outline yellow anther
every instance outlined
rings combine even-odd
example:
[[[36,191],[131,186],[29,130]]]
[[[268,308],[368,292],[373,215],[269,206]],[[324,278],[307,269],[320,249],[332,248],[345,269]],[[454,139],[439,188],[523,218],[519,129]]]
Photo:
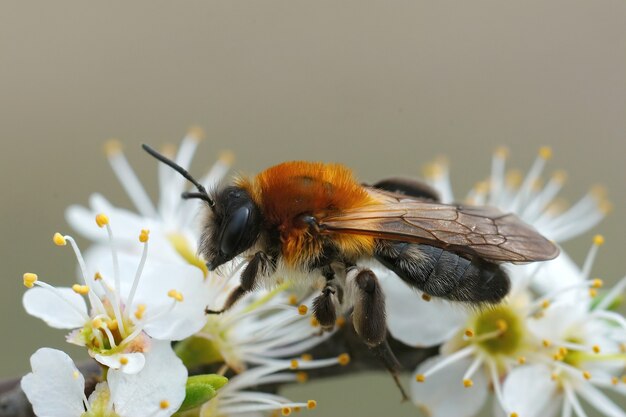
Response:
[[[316,408],[317,404],[318,403],[314,400],[308,400],[307,403],[307,409],[311,410]]]
[[[75,284],[72,286],[72,290],[78,294],[84,295],[88,294],[89,290],[89,287],[86,285]]]
[[[599,354],[601,351],[601,349],[599,345],[594,345],[592,348],[592,349],[594,353]]]
[[[553,359],[556,361],[563,361],[564,357],[558,353],[556,353],[553,355]]]
[[[114,319],[107,322],[107,327],[112,331],[114,331],[118,329],[119,325],[118,326],[118,321],[115,319]]]
[[[551,148],[547,146],[544,146],[539,149],[539,155],[542,159],[547,160],[551,159],[552,155],[552,150]]]
[[[346,321],[345,317],[341,316],[339,316],[336,320],[336,322],[335,323],[337,327],[341,328],[345,326],[346,322]]]
[[[201,127],[197,126],[191,126],[188,130],[187,132],[187,136],[198,141],[202,140],[205,136],[205,132],[204,131]]]
[[[424,301],[428,302],[431,301],[432,297],[429,295],[425,293],[423,293],[421,297]]]
[[[122,152],[123,147],[121,142],[117,139],[109,139],[104,143],[103,147],[104,151],[107,156],[113,156]]]
[[[170,405],[169,401],[165,400],[161,400],[163,401],[160,401],[159,406],[162,409],[166,409],[170,407]]]
[[[304,383],[308,381],[309,375],[308,377],[308,373],[301,371],[299,372],[297,372],[295,376],[296,376],[296,381],[300,383]]]
[[[120,358],[120,363],[121,365],[125,365],[128,364],[129,361],[127,357],[123,356],[121,357]]]
[[[543,309],[547,309],[550,305],[550,301],[548,300],[544,300],[541,305]]]
[[[424,375],[423,374],[419,374],[417,375],[416,376],[416,381],[421,383],[425,382],[425,378],[426,379]]]
[[[592,280],[592,287],[595,288],[601,288],[603,285],[603,280],[599,278],[596,278]]]
[[[78,379],[80,375],[79,371],[75,370],[74,372],[73,370],[72,376],[74,380]]]
[[[229,166],[233,164],[235,159],[235,153],[229,150],[225,150],[221,152],[220,153],[218,159],[223,163]]]
[[[162,145],[159,148],[160,153],[170,158],[171,159],[175,158],[176,153],[177,149],[175,145],[171,143],[166,143]]]
[[[603,235],[598,234],[593,237],[593,241],[594,245],[599,246],[603,245],[605,241],[605,240]]]
[[[526,357],[522,356],[518,357],[517,360],[518,364],[522,365],[526,363]]]
[[[508,148],[504,146],[500,146],[494,150],[494,155],[499,158],[502,159],[507,159],[510,153]]]
[[[560,375],[556,372],[552,372],[551,375],[551,379],[554,381],[558,380],[559,376]]]
[[[586,371],[583,372],[583,376],[586,380],[590,380],[591,379],[591,375],[590,372]]]
[[[437,163],[428,163],[430,164],[426,164],[423,168],[423,174],[425,178],[431,179],[435,179],[441,177],[444,171],[444,166],[441,165]]]
[[[610,201],[606,200],[602,200],[599,204],[599,209],[602,213],[602,214],[606,215],[612,212],[613,210],[613,205]]]
[[[552,177],[555,182],[562,184],[567,180],[567,174],[565,171],[561,170],[554,172]]]
[[[139,304],[134,314],[137,319],[142,319],[144,313],[146,309],[146,305],[144,304]]]
[[[619,378],[615,376],[613,376],[611,380],[611,383],[614,385],[618,385],[619,383]]]
[[[623,383],[626,383],[626,375],[623,375],[621,379]]]
[[[558,351],[559,354],[563,356],[565,356],[569,353],[568,349],[564,347],[560,347]]]
[[[466,329],[464,333],[466,337],[474,337],[475,334],[473,330],[468,328],[469,329]]]
[[[596,198],[601,200],[606,199],[608,195],[608,191],[606,187],[604,185],[600,184],[596,184],[591,188],[590,193]]]
[[[97,329],[99,329],[103,327],[103,321],[99,318],[97,318],[92,321],[92,326]]]
[[[469,388],[473,386],[473,381],[470,379],[464,379],[463,382],[464,387]]]
[[[281,411],[282,415],[284,416],[288,416],[292,413],[292,409],[289,407],[283,407]]]
[[[100,272],[96,272],[94,275],[94,280],[97,281],[102,280],[103,277],[102,276]]]
[[[476,183],[474,187],[475,191],[479,194],[486,194],[489,190],[489,183],[485,181],[481,181],[477,183]]]
[[[546,339],[545,338],[542,342],[543,346],[546,347],[546,348],[551,346],[552,344],[552,342],[550,340]]]
[[[95,216],[97,217],[95,219],[98,226],[98,227],[102,228],[106,225],[109,224],[109,218],[104,214],[101,213]]]
[[[64,246],[67,244],[66,240],[64,236],[57,232],[53,236],[53,241],[55,245],[60,246]]]
[[[496,322],[496,326],[499,331],[503,333],[508,329],[508,324],[506,321],[502,319],[498,319]]]
[[[139,240],[141,243],[145,243],[148,242],[149,238],[149,233],[151,232],[147,229],[142,229],[140,233]]]
[[[291,294],[288,299],[288,302],[289,304],[294,306],[297,305],[298,301],[298,297],[294,294]]]
[[[305,305],[303,304],[298,307],[298,313],[301,315],[305,315],[308,311],[308,307]]]
[[[619,349],[621,353],[626,353],[626,343],[622,343],[619,345]]]
[[[523,179],[523,177],[522,173],[518,170],[511,170],[507,172],[505,180],[507,185],[512,188],[516,188],[520,186]]]
[[[318,320],[313,316],[311,316],[310,323],[311,326],[314,327],[318,327],[320,324]]]
[[[299,406],[294,406],[293,409],[293,411],[297,413],[301,411],[301,407]]]
[[[37,283],[38,278],[37,274],[31,273],[24,273],[23,276],[23,284],[28,288],[32,288],[34,285],[36,281]]]
[[[296,359],[292,359],[290,362],[290,369],[292,369],[293,370],[298,368],[299,366],[299,364],[297,360]]]
[[[338,356],[338,363],[343,366],[349,364],[351,358],[350,358],[349,354],[345,353],[343,353]]]
[[[589,296],[592,298],[594,298],[598,295],[598,291],[594,288],[590,288],[588,292],[589,292]]]
[[[518,417],[518,413],[514,412],[513,411],[510,415],[510,417]]]
[[[175,300],[179,302],[182,302],[184,298],[183,297],[182,293],[174,289],[168,291],[167,295]]]

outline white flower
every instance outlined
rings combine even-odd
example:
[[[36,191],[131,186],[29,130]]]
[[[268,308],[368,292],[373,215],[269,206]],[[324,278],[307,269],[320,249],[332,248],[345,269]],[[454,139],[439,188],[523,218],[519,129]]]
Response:
[[[29,273],[24,275],[24,284],[31,289],[24,294],[23,303],[28,313],[45,321],[52,327],[73,330],[68,337],[68,341],[88,348],[89,354],[105,366],[132,374],[142,370],[145,360],[144,353],[150,350],[156,339],[165,341],[180,340],[191,335],[200,329],[206,321],[204,310],[208,289],[203,283],[203,275],[198,268],[186,264],[174,266],[153,261],[147,262],[149,239],[148,230],[142,230],[139,239],[144,248],[140,260],[126,254],[119,254],[114,247],[99,253],[93,252],[94,261],[88,266],[72,237],[56,234],[54,240],[57,245],[63,246],[69,242],[78,260],[81,282],[70,288],[56,288],[38,279],[37,275]],[[96,221],[100,227],[106,228],[109,238],[113,239],[112,231],[107,216],[98,215]],[[86,295],[90,305],[89,310],[81,295]]]
[[[155,342],[142,371],[132,376],[116,370],[108,370],[107,381],[99,382],[88,400],[85,395],[85,380],[68,355],[61,351],[48,348],[39,349],[31,358],[32,372],[22,378],[21,385],[22,389],[33,406],[35,415],[53,417],[169,417],[178,409],[185,397],[186,369],[174,355],[168,342]],[[175,362],[176,366],[163,367],[161,364]]]
[[[570,333],[572,328],[592,334],[604,334],[607,329],[600,330],[597,319],[592,327],[575,312],[587,311],[602,282],[597,279],[588,279],[588,271],[580,271],[574,266],[576,276],[570,281],[579,282],[533,300],[527,286],[531,277],[520,276],[506,300],[500,304],[468,314],[465,323],[454,328],[455,335],[442,345],[440,355],[420,365],[415,372],[415,381],[412,386],[412,399],[420,408],[427,409],[434,416],[448,416],[452,408],[457,416],[472,416],[481,409],[488,393],[488,387],[492,386],[501,408],[511,415],[517,411],[521,417],[527,415],[517,410],[518,402],[510,404],[505,398],[501,381],[520,364],[532,365],[550,363],[556,361],[561,363],[580,354],[572,352],[591,352],[596,360],[600,358],[593,350],[606,349],[613,354],[617,350],[616,343],[607,346],[606,340],[583,338]],[[432,392],[443,385],[447,386],[446,393],[458,399],[451,403],[445,403]],[[586,267],[590,270],[600,238],[596,238],[587,258]],[[606,316],[618,323],[621,316],[606,312],[596,314]],[[526,383],[516,384],[519,395],[529,399],[523,392]],[[610,303],[616,296],[614,292],[600,303]],[[589,340],[591,344],[579,344],[571,340]],[[565,337],[554,339],[559,334],[570,334],[569,339]],[[558,280],[562,278],[558,274],[550,279]],[[571,329],[567,332],[558,330],[564,327]],[[583,372],[579,370],[578,375],[582,378]],[[538,405],[528,403],[529,408]],[[471,390],[473,395],[466,393]]]
[[[562,212],[558,203],[555,199],[563,184],[565,177],[564,173],[556,173],[545,185],[541,186],[540,177],[546,162],[551,156],[550,148],[542,148],[538,156],[525,177],[514,171],[507,174],[505,168],[507,152],[501,149],[494,153],[490,177],[470,191],[466,199],[470,204],[495,206],[504,212],[513,212],[544,235],[557,242],[562,242],[585,232],[597,224],[604,216],[610,206],[600,188],[594,189],[568,210]],[[381,283],[388,299],[388,328],[393,337],[410,346],[433,346],[446,341],[455,330],[465,319],[467,312],[460,307],[444,301],[435,300],[428,302],[421,300],[419,291],[414,290],[389,271],[380,271]],[[530,278],[533,290],[546,294],[560,291],[579,284],[587,277],[597,249],[593,249],[584,265],[582,274],[564,251],[553,261],[527,265],[505,265],[506,270],[512,278],[513,285],[525,286]],[[456,202],[453,194],[447,162],[440,159],[426,168],[426,180],[439,192],[444,203]],[[602,238],[597,238],[596,247],[602,243]],[[421,317],[417,322],[413,317]],[[525,283],[515,283],[521,280]]]

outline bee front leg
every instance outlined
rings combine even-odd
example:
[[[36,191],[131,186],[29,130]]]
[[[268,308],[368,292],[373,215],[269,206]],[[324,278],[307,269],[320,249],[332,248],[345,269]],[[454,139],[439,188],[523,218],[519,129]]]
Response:
[[[387,341],[386,315],[384,294],[375,274],[369,269],[352,268],[347,272],[347,284],[352,293],[354,304],[352,315],[353,324],[356,332],[380,359],[391,374],[402,395],[403,402],[409,398],[399,380],[399,373],[401,366],[392,351]]]
[[[263,252],[259,250],[250,261],[241,274],[240,279],[240,284],[236,288],[232,290],[223,306],[220,310],[212,310],[207,307],[204,312],[207,314],[220,314],[229,309],[243,296],[247,293],[253,290],[256,286],[260,276],[266,276],[272,273],[275,269],[274,264],[269,256]]]

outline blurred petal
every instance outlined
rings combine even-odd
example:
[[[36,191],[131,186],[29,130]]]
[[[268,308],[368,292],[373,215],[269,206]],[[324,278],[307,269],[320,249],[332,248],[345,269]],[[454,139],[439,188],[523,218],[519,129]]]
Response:
[[[425,382],[420,383],[415,380],[416,375],[423,372],[441,360],[441,356],[429,359],[419,366],[413,376],[411,384],[411,399],[428,417],[470,417],[475,415],[482,407],[488,395],[488,380],[484,372],[480,369],[472,376],[473,384],[472,388],[466,388],[463,383],[463,376],[472,363],[472,359],[463,359],[447,366],[441,370],[428,377]]]
[[[604,415],[611,417],[626,417],[626,412],[612,401],[606,395],[589,383],[582,383],[577,389],[577,393],[591,405]]]
[[[87,311],[86,304],[82,296],[76,293],[70,288],[56,288],[56,293],[48,289],[39,287],[36,287],[26,291],[23,297],[23,306],[28,313],[43,320],[51,327],[63,329],[73,329],[81,327],[85,324],[85,318],[77,311],[80,311],[87,315]]]
[[[549,368],[543,365],[524,365],[516,368],[511,371],[504,382],[503,387],[503,396],[507,407],[513,412],[525,417],[543,417],[547,416],[546,411],[555,400],[558,394],[558,384],[551,380],[551,372]]]
[[[80,417],[84,412],[83,400],[85,381],[83,376],[78,370],[69,356],[61,351],[48,348],[41,348],[30,357],[32,372],[23,377],[21,381],[21,387],[31,404],[36,415],[48,417]]]
[[[154,341],[150,352],[145,354],[146,364],[140,373],[130,375],[118,370],[108,370],[108,381],[115,410],[121,417],[164,417],[171,416],[181,405],[185,396],[185,388],[187,377],[187,371],[182,362],[174,353],[169,342]]]

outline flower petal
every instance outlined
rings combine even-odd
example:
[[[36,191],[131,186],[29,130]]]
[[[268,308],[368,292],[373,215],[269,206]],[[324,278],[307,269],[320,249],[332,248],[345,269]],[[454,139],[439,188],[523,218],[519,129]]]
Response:
[[[85,315],[87,315],[87,309],[84,299],[70,288],[56,288],[55,292],[45,288],[38,287],[27,290],[23,297],[23,306],[28,313],[43,320],[51,327],[63,329],[73,329],[84,326],[85,321]],[[82,316],[79,311],[84,313]]]
[[[421,297],[419,292],[409,286],[393,273],[382,268],[375,270],[387,299],[386,307],[387,311],[387,323],[389,331],[393,337],[410,346],[421,347],[426,347],[438,345],[449,339],[463,324],[466,318],[466,312],[461,308],[441,300],[424,301]]]
[[[622,408],[617,405],[602,392],[589,383],[581,383],[577,388],[578,394],[585,399],[587,403],[591,405],[604,415],[611,417],[626,417],[626,413]]]
[[[548,367],[541,365],[524,365],[516,368],[511,371],[507,377],[503,385],[503,397],[506,404],[509,409],[521,416],[528,417],[542,417],[547,415],[546,411],[558,395],[557,391],[558,387],[556,383],[551,380],[551,372]]]
[[[141,372],[131,375],[113,369],[108,372],[108,381],[115,410],[121,417],[164,417],[171,416],[181,405],[185,396],[185,388],[187,377],[187,371],[182,362],[174,353],[168,341],[154,341],[150,351],[145,354],[145,365]]]
[[[484,371],[478,370],[473,377],[473,386],[469,388],[464,387],[463,376],[471,364],[472,359],[462,359],[447,366],[427,378],[425,382],[420,383],[415,381],[416,375],[421,373],[441,360],[441,356],[429,359],[419,366],[413,377],[411,385],[411,400],[430,417],[470,417],[475,415],[482,407],[488,395],[487,385],[488,381]]]
[[[145,358],[144,353],[136,352],[134,353],[120,353],[109,355],[96,354],[94,358],[100,363],[112,369],[120,370],[127,374],[135,374],[139,372],[143,369],[145,362]]]
[[[78,370],[70,357],[62,351],[48,348],[41,348],[32,355],[30,360],[32,371],[21,379],[21,387],[32,405],[36,415],[50,417],[79,417],[85,412],[83,402],[85,381],[83,376]]]

